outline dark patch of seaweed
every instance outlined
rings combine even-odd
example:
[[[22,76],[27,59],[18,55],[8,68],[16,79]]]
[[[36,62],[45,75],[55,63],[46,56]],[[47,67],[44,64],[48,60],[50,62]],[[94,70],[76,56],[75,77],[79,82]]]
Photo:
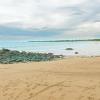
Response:
[[[0,50],[0,63],[3,64],[12,64],[13,63],[24,62],[22,63],[26,62],[30,62],[34,61],[38,62],[43,61],[49,61],[59,58],[63,58],[63,55],[55,55],[52,53],[40,53],[28,52],[22,51],[22,52],[14,50],[5,49],[1,49],[3,50]]]

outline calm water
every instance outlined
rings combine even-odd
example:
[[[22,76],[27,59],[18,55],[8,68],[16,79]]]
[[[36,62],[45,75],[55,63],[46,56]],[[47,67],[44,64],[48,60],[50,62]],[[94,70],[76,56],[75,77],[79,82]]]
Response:
[[[70,56],[74,56],[75,54],[75,52],[79,52],[78,56],[79,55],[86,56],[100,56],[100,42],[93,42],[95,41],[87,42],[79,42],[81,41],[77,42],[27,42],[23,41],[25,42],[20,41],[22,42],[12,41],[0,41],[0,49],[3,48],[5,48],[13,50],[26,51],[41,52],[51,52],[55,54],[61,54]],[[72,48],[75,50],[69,51],[64,49],[67,48]]]

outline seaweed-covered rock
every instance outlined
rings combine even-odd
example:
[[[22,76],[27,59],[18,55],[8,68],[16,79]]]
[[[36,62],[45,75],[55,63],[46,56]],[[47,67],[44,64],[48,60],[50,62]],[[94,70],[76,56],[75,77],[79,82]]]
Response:
[[[72,48],[67,48],[64,50],[75,50]]]
[[[8,64],[20,62],[24,62],[37,61],[46,61],[55,59],[59,58],[63,58],[63,55],[55,55],[52,53],[37,53],[29,52],[21,51],[23,52],[16,51],[12,51],[7,49],[4,49],[0,50],[0,63],[4,64]]]

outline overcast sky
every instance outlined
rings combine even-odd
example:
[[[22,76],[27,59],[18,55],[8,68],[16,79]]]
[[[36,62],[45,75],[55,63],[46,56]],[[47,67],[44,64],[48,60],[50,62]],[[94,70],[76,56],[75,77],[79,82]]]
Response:
[[[78,38],[91,38],[100,37],[100,0],[0,0],[0,39],[59,39]]]

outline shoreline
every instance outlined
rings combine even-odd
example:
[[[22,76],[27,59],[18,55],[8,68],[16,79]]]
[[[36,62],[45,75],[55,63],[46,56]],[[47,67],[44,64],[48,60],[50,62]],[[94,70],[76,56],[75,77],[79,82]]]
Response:
[[[93,41],[91,42],[80,42],[82,41],[76,42],[69,42],[65,43],[61,42],[54,42],[56,43],[50,42],[51,43],[45,42],[40,42],[36,43],[36,42],[33,43],[25,41],[19,42],[20,41],[12,42],[14,41],[8,42],[5,41],[0,43],[0,47],[1,49],[3,48],[7,49],[20,51],[33,52],[40,53],[38,52],[43,53],[51,53],[59,55],[63,54],[61,55],[65,55],[69,56],[72,55],[72,56],[76,54],[74,53],[79,53],[79,55],[84,55],[89,56],[94,55],[92,56],[100,55],[100,51],[99,53],[100,47],[100,43],[98,42]]]
[[[57,58],[52,60],[42,61],[32,61],[28,62],[30,61],[24,62],[20,62],[10,63],[4,64],[0,63],[0,65],[8,65],[21,64],[26,64],[39,63],[47,63],[52,62],[50,63],[55,62],[56,62],[68,60],[73,59],[86,59],[84,58],[89,59],[93,59],[100,58],[100,56],[66,56],[68,57],[61,58]]]
[[[80,55],[77,51],[75,55],[68,55],[70,56],[63,55],[59,55],[52,53],[38,53],[30,52],[20,51],[22,52],[19,51],[6,49],[2,49],[1,51],[0,49],[0,64],[6,64],[21,63],[26,63],[31,62],[29,63],[34,62],[40,62],[53,61],[54,60],[55,61],[56,60],[70,58],[77,58],[75,57],[85,58],[96,57],[100,57],[100,56],[95,56],[87,55],[89,56],[84,55]]]

